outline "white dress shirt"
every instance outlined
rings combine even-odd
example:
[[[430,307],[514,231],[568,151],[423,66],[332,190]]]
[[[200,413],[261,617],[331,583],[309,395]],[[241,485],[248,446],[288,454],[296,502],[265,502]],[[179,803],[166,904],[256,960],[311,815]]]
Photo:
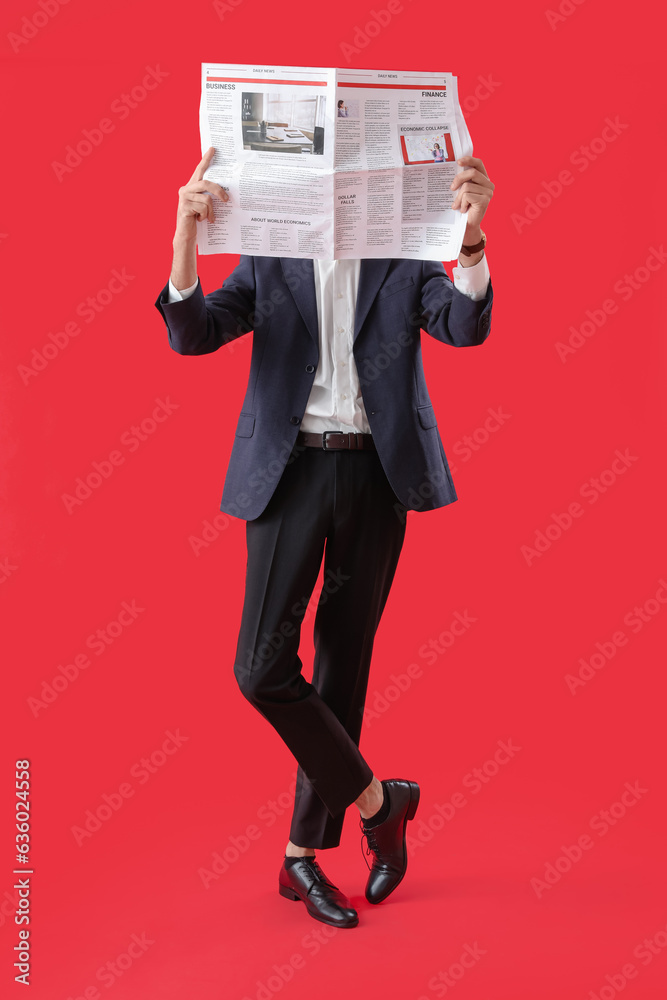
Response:
[[[314,273],[319,329],[319,361],[300,429],[320,433],[328,430],[337,431],[370,433],[353,352],[353,332],[361,260],[357,259],[330,260],[314,260]],[[466,267],[457,264],[453,269],[453,281],[456,288],[474,300],[482,299],[486,294],[489,278],[488,262],[485,253],[477,264]],[[175,302],[187,298],[196,290],[198,281],[188,288],[178,291],[169,279],[168,302]]]

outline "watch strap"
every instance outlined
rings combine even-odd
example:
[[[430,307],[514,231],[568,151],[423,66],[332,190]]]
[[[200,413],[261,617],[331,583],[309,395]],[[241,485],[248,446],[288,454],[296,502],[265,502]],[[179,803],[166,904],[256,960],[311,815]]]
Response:
[[[487,241],[485,233],[481,230],[482,238],[476,245],[462,245],[460,252],[467,256],[471,256],[485,248]]]

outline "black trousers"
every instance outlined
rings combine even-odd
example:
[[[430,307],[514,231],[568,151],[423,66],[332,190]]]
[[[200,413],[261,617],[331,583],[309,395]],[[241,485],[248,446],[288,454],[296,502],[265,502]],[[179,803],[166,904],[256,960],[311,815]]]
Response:
[[[302,847],[327,848],[339,845],[345,810],[371,782],[374,773],[358,750],[374,637],[390,590],[404,538],[406,520],[393,509],[397,501],[375,451],[327,451],[296,446],[273,495],[261,516],[246,523],[248,553],[244,604],[233,673],[245,698],[272,724],[299,764],[289,839]],[[324,579],[314,623],[315,652],[312,684],[304,678],[298,652],[301,625],[324,557]]]

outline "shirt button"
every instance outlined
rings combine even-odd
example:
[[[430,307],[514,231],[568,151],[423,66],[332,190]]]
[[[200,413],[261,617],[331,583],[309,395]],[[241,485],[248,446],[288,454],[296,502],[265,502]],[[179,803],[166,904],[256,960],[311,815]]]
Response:
[[[344,401],[347,397],[346,394],[342,394],[341,397]]]
[[[311,373],[315,371],[315,366],[311,364],[310,364],[305,367],[305,371],[309,373]]]
[[[344,332],[344,328],[340,326],[337,328],[337,332],[342,333]]]
[[[290,418],[290,423],[297,425],[301,422],[300,418],[297,416],[293,416],[291,417]]]
[[[346,364],[346,362],[342,361],[340,362],[340,366],[344,367]]]
[[[343,293],[339,292],[337,294],[337,298],[339,299],[343,297]]]

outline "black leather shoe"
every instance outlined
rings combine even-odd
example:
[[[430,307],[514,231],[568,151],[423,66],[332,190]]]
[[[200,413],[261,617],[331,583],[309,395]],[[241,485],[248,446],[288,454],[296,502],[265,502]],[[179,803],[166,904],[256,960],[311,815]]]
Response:
[[[286,869],[284,861],[279,876],[279,891],[282,896],[296,901],[303,900],[310,915],[316,919],[336,927],[355,927],[358,923],[358,914],[344,894],[327,878],[314,857],[303,857]]]
[[[415,782],[399,779],[388,779],[381,782],[389,798],[389,813],[384,822],[372,827],[365,826],[364,820],[360,818],[360,824],[362,831],[362,846],[364,835],[367,840],[366,855],[372,855],[372,864],[368,866],[370,870],[365,891],[366,899],[372,903],[379,903],[388,897],[403,879],[407,868],[406,833],[407,822],[414,818],[420,796],[419,785]]]

